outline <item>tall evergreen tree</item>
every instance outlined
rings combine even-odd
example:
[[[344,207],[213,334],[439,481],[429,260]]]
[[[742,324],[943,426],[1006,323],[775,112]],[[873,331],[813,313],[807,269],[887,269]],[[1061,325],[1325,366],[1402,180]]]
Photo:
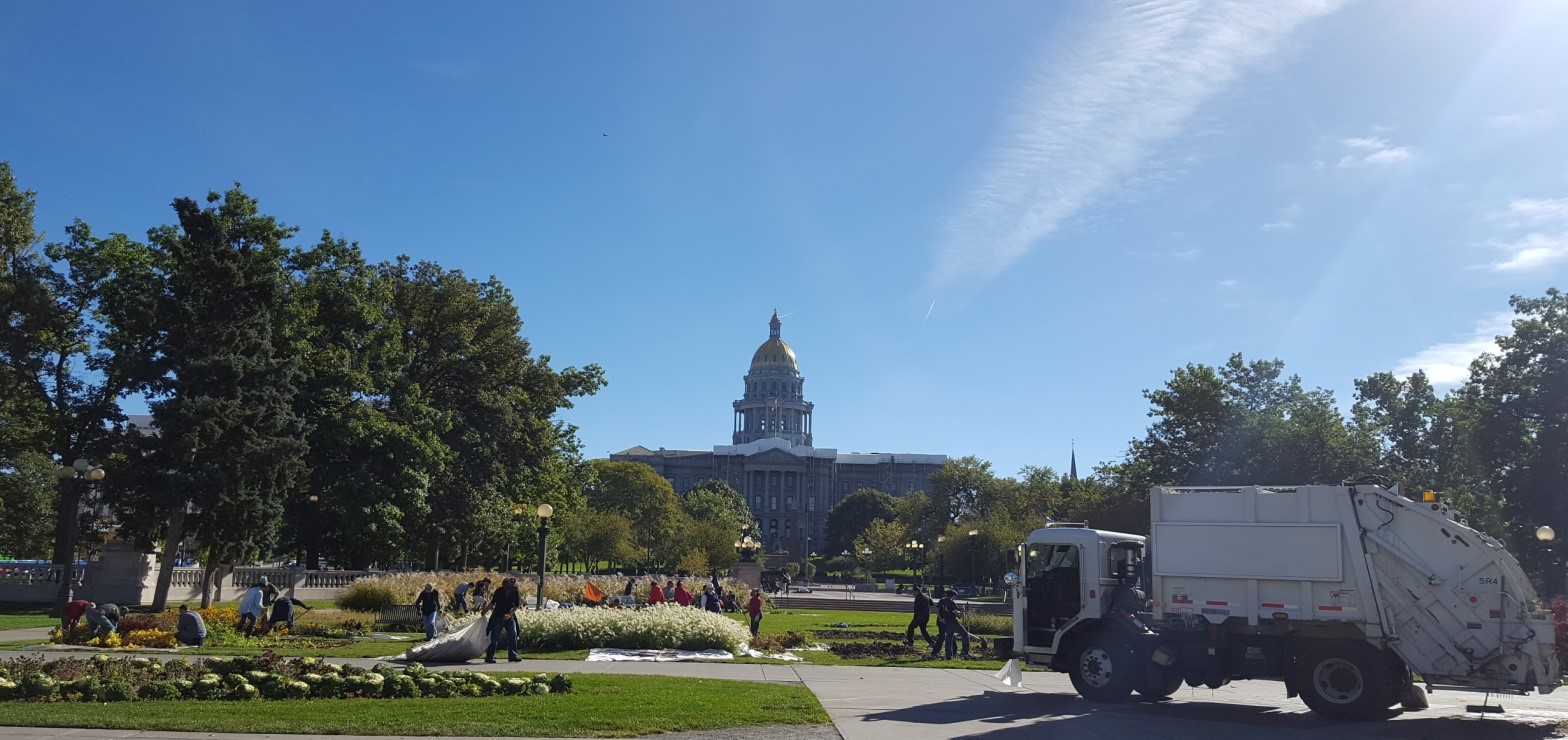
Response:
[[[190,521],[209,568],[270,552],[283,515],[283,500],[303,478],[306,428],[294,405],[303,376],[289,303],[284,241],[295,231],[259,211],[256,201],[236,187],[223,194],[209,193],[206,206],[184,197],[173,202],[178,223],[149,231],[150,245],[157,255],[156,296],[143,319],[162,329],[142,347],[142,376],[159,436],[156,446],[136,462],[155,473],[163,485],[142,489],[139,503],[167,518],[175,509],[191,508]]]

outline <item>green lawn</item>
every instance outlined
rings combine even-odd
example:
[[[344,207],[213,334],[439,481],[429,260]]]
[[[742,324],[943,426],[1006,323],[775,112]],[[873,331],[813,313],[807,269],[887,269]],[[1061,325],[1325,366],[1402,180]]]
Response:
[[[824,724],[831,721],[813,694],[803,686],[771,683],[625,675],[575,674],[573,693],[531,697],[306,700],[302,701],[175,701],[102,704],[0,702],[0,725],[15,726],[206,732],[373,735],[454,735],[500,737],[627,737],[666,732],[794,724]]]
[[[53,627],[59,625],[59,618],[50,616],[50,607],[9,607],[0,612],[0,630],[20,629],[42,627]]]

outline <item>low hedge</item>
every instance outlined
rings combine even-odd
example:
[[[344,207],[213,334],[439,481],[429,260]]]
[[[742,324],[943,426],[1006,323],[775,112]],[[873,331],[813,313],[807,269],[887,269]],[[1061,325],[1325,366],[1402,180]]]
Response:
[[[381,663],[370,669],[324,663],[312,658],[284,659],[270,652],[258,657],[212,658],[197,662],[179,659],[161,663],[145,658],[113,659],[106,655],[49,661],[24,657],[0,661],[0,700],[79,702],[121,702],[128,701],[377,698],[403,698],[511,695],[538,695],[570,692],[572,683],[568,675],[496,678],[473,671],[431,672],[416,662],[400,669]]]

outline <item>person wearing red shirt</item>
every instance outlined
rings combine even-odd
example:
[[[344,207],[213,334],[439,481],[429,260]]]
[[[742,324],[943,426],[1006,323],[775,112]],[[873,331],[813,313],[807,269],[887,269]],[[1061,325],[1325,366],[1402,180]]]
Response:
[[[649,594],[647,602],[649,606],[663,604],[665,600],[662,590],[655,580],[649,590]]]
[[[62,628],[67,632],[75,628],[87,610],[95,605],[85,600],[77,599],[65,603],[61,611]]]
[[[753,636],[758,635],[763,611],[763,603],[760,590],[754,588],[751,592],[751,597],[747,607],[747,613],[750,619],[750,631]]]
[[[692,594],[684,588],[683,582],[677,581],[674,599],[677,604],[683,607],[689,606],[692,601]]]

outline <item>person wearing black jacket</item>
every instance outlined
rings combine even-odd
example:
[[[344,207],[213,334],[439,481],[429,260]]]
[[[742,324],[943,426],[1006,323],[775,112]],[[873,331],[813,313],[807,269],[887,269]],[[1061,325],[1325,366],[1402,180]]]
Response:
[[[436,620],[441,608],[440,594],[433,583],[427,583],[416,599],[416,605],[421,615],[427,641],[434,639],[436,631]]]
[[[485,659],[485,663],[495,663],[495,653],[501,640],[505,636],[509,662],[519,661],[517,650],[518,633],[516,621],[516,611],[521,605],[521,598],[515,577],[507,577],[486,606],[490,613],[487,624],[487,628],[490,638]]]
[[[906,631],[906,646],[914,646],[913,641],[915,630],[919,630],[927,645],[931,645],[935,642],[929,634],[928,629],[931,613],[932,601],[921,586],[916,586],[914,596],[914,610],[912,619]]]
[[[939,631],[938,637],[932,648],[931,657],[936,658],[945,653],[945,658],[951,660],[955,656],[956,640],[962,627],[958,622],[958,612],[955,592],[949,588],[937,604],[937,620]],[[965,631],[965,655],[967,656],[968,639]]]
[[[305,602],[286,595],[280,595],[271,604],[270,613],[265,634],[282,625],[287,625],[290,634],[295,634],[294,622],[297,615],[296,606],[301,607],[308,611],[312,609]]]

